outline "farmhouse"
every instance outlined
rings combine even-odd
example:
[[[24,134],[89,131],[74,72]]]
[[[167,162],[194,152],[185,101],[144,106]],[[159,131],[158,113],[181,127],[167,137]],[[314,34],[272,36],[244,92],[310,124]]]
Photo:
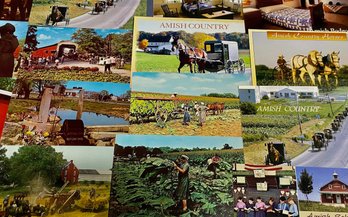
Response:
[[[35,58],[40,58],[55,57],[60,57],[64,54],[67,55],[71,54],[77,50],[78,46],[79,45],[70,41],[61,41],[61,42],[43,47],[39,48],[36,50],[32,52],[32,57]]]
[[[148,45],[146,51],[147,52],[152,53],[169,54],[173,54],[175,53],[171,50],[172,48],[172,43],[171,45],[172,36],[168,35],[166,36],[155,36],[148,38]]]
[[[315,98],[319,97],[319,90],[317,86],[239,86],[239,93],[240,101],[243,102],[259,103],[262,98],[267,96],[269,99],[280,98],[296,99],[297,95],[301,98]]]
[[[348,204],[348,184],[344,183],[338,179],[338,175],[335,171],[333,174],[333,180],[326,184],[320,188],[320,193],[321,203],[326,204],[330,204],[343,205]]]
[[[12,93],[8,91],[0,90],[0,137],[2,134],[2,132],[6,118],[6,116],[7,112],[11,97]]]
[[[62,181],[67,182],[69,182],[69,184],[77,184],[79,179],[79,170],[74,164],[72,159],[62,170],[61,173],[61,177]]]

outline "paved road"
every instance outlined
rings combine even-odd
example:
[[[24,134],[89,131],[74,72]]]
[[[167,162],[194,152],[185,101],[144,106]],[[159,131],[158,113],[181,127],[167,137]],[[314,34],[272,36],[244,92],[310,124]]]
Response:
[[[123,26],[128,20],[132,18],[134,13],[140,2],[140,0],[119,0],[115,7],[113,6],[109,7],[105,14],[102,12],[97,15],[90,12],[75,18],[71,19],[68,27],[91,28],[119,28]],[[57,26],[65,26],[65,22],[60,22]]]
[[[310,147],[306,152],[305,152],[292,160],[292,164],[296,166],[305,166],[328,167],[343,167],[348,168],[348,118],[346,118],[340,132],[335,133],[336,140],[329,143],[328,150],[322,149],[322,151],[312,151]]]

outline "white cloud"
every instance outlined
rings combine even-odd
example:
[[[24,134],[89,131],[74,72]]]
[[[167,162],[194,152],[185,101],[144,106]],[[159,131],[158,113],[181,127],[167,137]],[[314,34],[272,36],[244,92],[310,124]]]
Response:
[[[39,34],[37,38],[39,40],[48,40],[53,38],[49,35],[41,34]]]

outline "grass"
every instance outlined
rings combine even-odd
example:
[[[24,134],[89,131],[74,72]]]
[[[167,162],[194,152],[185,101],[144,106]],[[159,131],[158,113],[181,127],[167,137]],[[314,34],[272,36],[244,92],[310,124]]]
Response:
[[[179,61],[177,56],[175,55],[160,55],[141,52],[136,52],[136,60],[135,65],[136,63],[136,70],[134,71],[143,72],[176,72],[180,62]],[[241,52],[240,56],[244,61],[247,69],[250,67],[250,56],[244,52]],[[185,65],[181,70],[181,72],[190,72],[189,66]]]
[[[324,205],[320,204],[320,202],[306,201],[300,201],[300,208],[299,206],[300,211],[306,211],[323,212],[330,212],[339,213],[337,212],[347,213],[348,211],[348,206],[344,207],[346,208],[341,207],[337,207]]]
[[[139,6],[137,8],[134,14],[134,16],[146,16],[147,6],[147,0],[140,0]],[[134,18],[132,17],[126,24],[122,26],[122,29],[133,29],[134,25]]]
[[[66,0],[50,1],[34,0],[29,20],[30,25],[45,25],[46,20],[47,16],[51,13],[51,8],[49,7],[56,5],[61,5],[68,6],[69,8],[69,15],[70,19],[77,17],[90,11],[91,9],[87,7],[85,8],[76,6],[76,3],[81,3],[84,1],[82,0]],[[92,3],[88,6],[94,5],[95,1],[97,0],[90,0],[88,1]]]
[[[129,112],[129,105],[125,104],[111,103],[100,102],[88,101],[84,100],[83,111],[88,112],[93,112],[113,116],[120,117],[124,118]],[[29,108],[41,105],[40,104],[40,101],[36,99],[12,99],[9,107],[8,114],[15,113],[28,112],[33,111]],[[77,110],[77,100],[69,99],[63,99],[61,100],[53,100],[51,104],[54,105],[60,104],[60,108],[64,109]]]

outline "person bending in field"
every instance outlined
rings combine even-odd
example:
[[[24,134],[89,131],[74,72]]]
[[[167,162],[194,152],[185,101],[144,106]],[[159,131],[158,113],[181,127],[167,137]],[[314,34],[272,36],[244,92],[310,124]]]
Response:
[[[207,168],[208,170],[213,172],[214,174],[214,179],[216,178],[217,174],[217,169],[219,166],[219,162],[220,164],[221,158],[217,155],[219,154],[215,154],[212,158],[208,159],[208,168]]]
[[[174,161],[174,167],[178,172],[178,186],[177,186],[175,194],[178,200],[182,202],[182,208],[183,212],[186,212],[188,208],[187,207],[187,200],[189,196],[189,166],[190,168],[188,161],[189,160],[188,156],[184,155],[181,156],[181,161],[182,165],[180,166],[178,166]]]

